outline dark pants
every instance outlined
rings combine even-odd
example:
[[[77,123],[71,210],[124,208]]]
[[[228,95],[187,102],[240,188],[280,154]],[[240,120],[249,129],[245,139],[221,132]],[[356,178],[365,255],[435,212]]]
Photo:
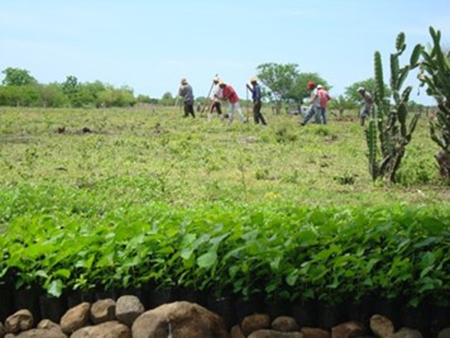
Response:
[[[254,120],[256,124],[259,124],[260,121],[263,125],[267,125],[267,124],[261,112],[261,109],[262,105],[261,101],[254,101],[253,110]]]
[[[193,108],[193,103],[184,103],[184,116],[182,117],[188,117],[190,113],[195,119],[194,106]]]
[[[222,113],[221,107],[221,103],[216,101],[211,105],[210,112],[211,114],[212,112],[213,114],[214,110],[218,110],[217,111],[220,116]]]

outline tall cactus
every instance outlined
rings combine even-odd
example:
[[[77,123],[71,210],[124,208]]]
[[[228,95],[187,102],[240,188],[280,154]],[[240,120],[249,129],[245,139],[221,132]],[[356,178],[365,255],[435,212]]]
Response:
[[[405,152],[405,147],[410,141],[420,115],[416,114],[411,120],[409,126],[407,126],[407,120],[408,112],[407,105],[412,88],[408,86],[402,91],[403,85],[410,71],[418,66],[418,60],[422,49],[422,45],[417,45],[414,49],[410,59],[410,63],[400,68],[399,57],[403,54],[406,48],[405,37],[405,33],[400,33],[396,40],[396,52],[390,55],[390,69],[391,73],[390,82],[390,88],[392,92],[393,100],[392,105],[386,95],[381,55],[378,51],[374,55],[376,89],[375,94],[375,108],[371,119],[366,130],[366,140],[369,150],[368,158],[369,160],[369,170],[374,180],[382,177],[391,182],[395,182],[395,176]],[[377,156],[378,152],[381,156],[381,160],[377,162]],[[379,150],[377,143],[377,135],[379,139]]]
[[[444,53],[440,45],[441,33],[430,26],[430,32],[433,42],[433,46],[430,51],[423,50],[422,53],[424,59],[421,63],[421,72],[419,75],[419,79],[423,85],[427,84],[427,93],[435,98],[437,102],[439,110],[436,117],[436,121],[430,120],[430,132],[432,140],[439,145],[441,149],[435,156],[440,168],[441,178],[450,179],[450,79],[450,52]]]

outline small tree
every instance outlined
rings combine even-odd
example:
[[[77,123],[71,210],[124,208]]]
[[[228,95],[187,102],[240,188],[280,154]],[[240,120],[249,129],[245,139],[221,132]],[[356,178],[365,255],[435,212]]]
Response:
[[[271,94],[268,96],[274,103],[275,101],[276,112],[279,113],[283,102],[289,101],[289,95],[294,85],[296,79],[298,75],[297,64],[287,64],[267,63],[257,66],[257,76],[266,87],[270,89]]]
[[[430,121],[430,129],[431,137],[436,144],[438,144],[441,149],[435,156],[440,168],[441,177],[448,179],[450,176],[450,52],[444,52],[440,46],[441,32],[437,31],[430,27],[430,32],[433,42],[433,46],[429,51],[423,50],[422,55],[424,59],[421,65],[421,71],[419,78],[422,84],[427,86],[427,91],[428,95],[433,96],[437,102],[439,110],[436,117],[436,121]]]
[[[4,86],[23,86],[37,84],[37,80],[32,76],[30,74],[28,70],[16,68],[9,67],[2,71],[2,73],[6,75],[2,82]]]
[[[329,106],[331,110],[332,109],[336,110],[339,112],[339,116],[342,120],[345,111],[348,110],[356,109],[358,106],[353,100],[349,99],[343,95],[341,95],[336,98],[335,98],[331,101]]]

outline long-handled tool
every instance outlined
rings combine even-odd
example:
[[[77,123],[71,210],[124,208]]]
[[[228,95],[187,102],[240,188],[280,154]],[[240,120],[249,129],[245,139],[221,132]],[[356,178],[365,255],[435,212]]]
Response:
[[[211,84],[211,85],[205,100],[206,101],[210,98],[212,91],[212,90],[214,86],[214,80]],[[201,112],[203,114],[207,106],[204,102]],[[212,103],[211,105],[208,105],[210,111]],[[216,79],[218,76],[218,74],[216,74],[215,77]],[[213,101],[214,103],[214,100]]]
[[[247,83],[246,85],[246,113],[247,117],[246,115],[246,120],[249,121],[249,87]]]

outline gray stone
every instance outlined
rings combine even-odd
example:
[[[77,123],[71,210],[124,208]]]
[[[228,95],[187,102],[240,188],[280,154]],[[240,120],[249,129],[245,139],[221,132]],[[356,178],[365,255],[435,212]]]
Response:
[[[389,336],[388,338],[423,338],[422,334],[419,331],[408,328],[403,328],[396,333]]]
[[[70,338],[132,338],[131,332],[129,327],[117,321],[111,321],[107,322],[93,326],[88,326],[80,329],[73,333]]]
[[[299,327],[296,321],[293,317],[285,316],[280,316],[275,319],[272,323],[272,329],[282,332],[290,332],[299,331]]]
[[[450,328],[446,328],[442,330],[441,330],[438,335],[438,338],[450,338]]]
[[[57,324],[48,319],[44,319],[40,321],[37,327],[39,329],[54,330],[61,331],[62,333],[61,327]]]
[[[356,338],[360,336],[365,334],[365,332],[364,325],[360,323],[354,322],[348,322],[336,326],[332,328],[332,338]]]
[[[7,318],[5,322],[5,326],[6,332],[15,334],[19,333],[23,331],[29,330],[33,327],[34,319],[32,313],[28,310],[22,309]]]
[[[60,331],[53,329],[33,329],[21,333],[18,335],[14,337],[17,338],[67,338],[67,334],[66,336],[62,331]]]
[[[259,330],[254,332],[247,337],[250,338],[304,338],[303,334],[299,332],[281,332],[273,330],[269,330],[265,329],[263,330]]]
[[[231,338],[245,338],[245,336],[242,331],[241,327],[238,325],[236,325],[232,327],[231,332]]]
[[[222,318],[201,306],[197,304],[182,301],[162,305],[144,313],[135,320],[132,326],[132,334],[133,338],[167,338],[171,333],[173,337],[220,338],[228,338],[229,335],[225,328]]]
[[[266,314],[254,314],[244,318],[241,324],[241,327],[244,334],[246,336],[250,335],[252,332],[265,329],[269,329],[271,324],[270,319],[270,317]]]
[[[116,309],[116,316],[119,321],[129,326],[131,326],[136,319],[144,312],[144,307],[140,301],[136,296],[130,295],[126,295],[119,298],[117,302]]]
[[[394,326],[391,320],[383,316],[379,315],[375,314],[377,315],[373,315],[370,319],[370,328],[377,338],[386,338],[393,334],[394,334],[395,330]]]
[[[91,319],[94,324],[98,324],[106,322],[115,320],[116,318],[115,311],[116,313],[116,302],[112,299],[106,299],[102,300],[99,300],[92,305],[91,310]]]
[[[91,304],[86,302],[84,302],[70,309],[65,313],[61,319],[60,323],[62,331],[67,334],[71,334],[81,328],[87,325],[89,321]]]
[[[304,334],[304,338],[330,338],[330,333],[327,331],[319,328],[303,327],[300,331]]]

